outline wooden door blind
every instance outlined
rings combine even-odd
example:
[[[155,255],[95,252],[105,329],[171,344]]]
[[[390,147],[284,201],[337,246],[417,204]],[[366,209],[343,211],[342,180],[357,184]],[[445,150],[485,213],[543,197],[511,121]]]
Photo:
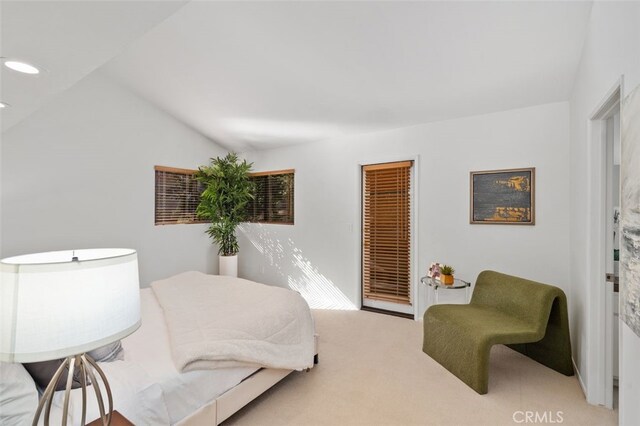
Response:
[[[363,275],[363,298],[402,304],[411,305],[410,260],[411,171],[412,161],[399,162],[362,166],[363,184],[362,258]]]
[[[253,222],[283,224],[294,224],[294,170],[285,170],[251,173],[251,179],[255,185],[254,199],[248,203],[248,221]]]
[[[196,217],[196,209],[200,201],[200,195],[204,189],[204,185],[198,182],[195,177],[196,170],[172,168],[173,167],[155,166],[155,225],[199,223],[207,222]]]

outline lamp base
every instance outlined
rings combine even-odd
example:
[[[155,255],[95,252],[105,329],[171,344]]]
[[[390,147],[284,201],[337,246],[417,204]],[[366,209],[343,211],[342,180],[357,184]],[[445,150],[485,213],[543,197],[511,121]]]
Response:
[[[80,380],[82,392],[82,411],[81,426],[86,423],[87,380],[88,378],[95,392],[100,414],[100,420],[103,426],[110,426],[113,409],[113,403],[112,394],[105,374],[95,361],[88,354],[81,354],[68,357],[63,361],[45,390],[41,398],[33,421],[32,426],[37,426],[41,415],[44,409],[44,422],[45,426],[49,426],[49,420],[51,408],[56,387],[63,374],[66,367],[68,367],[68,371],[63,406],[62,425],[66,426],[67,422],[70,396],[73,380],[74,372],[76,368],[80,370]],[[101,378],[107,395],[108,405],[108,411],[106,412],[100,387],[95,375],[94,370]]]

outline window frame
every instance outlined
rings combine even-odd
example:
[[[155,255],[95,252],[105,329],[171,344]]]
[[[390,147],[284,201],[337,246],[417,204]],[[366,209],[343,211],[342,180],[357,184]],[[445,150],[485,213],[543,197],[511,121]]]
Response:
[[[195,210],[193,212],[194,217],[193,220],[183,221],[179,220],[171,221],[158,221],[158,172],[176,174],[188,176],[193,176],[199,171],[197,170],[165,166],[155,165],[154,168],[154,226],[176,225],[180,225],[203,224],[209,222],[205,219],[198,219]],[[195,177],[193,177],[194,181]]]
[[[292,175],[292,180],[291,184],[292,188],[288,203],[288,209],[291,220],[286,222],[282,221],[264,220],[255,220],[253,217],[253,212],[247,212],[247,223],[249,223],[279,225],[295,225],[295,169],[284,169],[280,170],[277,170],[254,172],[249,173],[249,177],[252,178],[267,176],[284,175]],[[268,212],[269,208],[267,207],[263,210]],[[248,211],[251,206],[250,204],[247,208]]]

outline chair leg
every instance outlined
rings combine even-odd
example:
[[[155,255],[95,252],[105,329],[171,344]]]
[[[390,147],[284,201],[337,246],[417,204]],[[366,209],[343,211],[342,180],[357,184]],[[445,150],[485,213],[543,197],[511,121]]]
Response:
[[[469,340],[461,330],[451,327],[425,315],[423,351],[474,390],[480,394],[486,394],[488,390],[488,381],[489,359],[491,347],[488,340],[479,341]],[[451,345],[447,342],[456,342]]]

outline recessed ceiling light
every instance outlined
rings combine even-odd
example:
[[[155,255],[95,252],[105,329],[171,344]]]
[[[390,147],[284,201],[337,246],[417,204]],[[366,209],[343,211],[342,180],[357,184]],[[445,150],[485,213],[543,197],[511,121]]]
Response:
[[[0,102],[0,108],[6,108],[10,107],[10,105],[6,103],[2,102]]]
[[[5,60],[4,65],[9,68],[15,71],[27,74],[39,74],[40,70],[34,66],[30,64],[24,62],[13,60]]]

